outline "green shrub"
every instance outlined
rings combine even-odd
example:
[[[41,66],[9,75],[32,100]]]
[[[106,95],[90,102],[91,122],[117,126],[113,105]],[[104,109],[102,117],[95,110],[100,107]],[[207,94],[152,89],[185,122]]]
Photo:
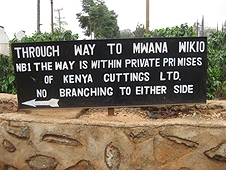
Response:
[[[1,72],[0,81],[0,92],[3,93],[11,93],[15,94],[16,92],[16,88],[14,72],[12,61],[12,57],[7,56],[3,55],[0,55],[0,74]]]
[[[151,37],[155,38],[166,37],[190,37],[195,36],[195,33],[193,27],[189,26],[188,25],[186,22],[185,24],[181,24],[179,28],[179,26],[175,26],[171,28],[167,27],[168,28],[156,29],[155,30],[150,32],[150,34],[144,34],[144,37]]]
[[[207,54],[208,60],[207,79],[207,98],[209,99],[218,98],[222,99],[226,99],[226,32],[217,31],[211,33],[208,39],[208,56]]]
[[[10,93],[15,94],[16,92],[16,87],[14,71],[13,64],[12,55],[10,55],[10,57],[2,55],[0,55],[0,92],[5,93]],[[63,31],[58,28],[56,29],[55,29],[54,33],[46,33],[36,32],[30,37],[26,36],[24,37],[20,40],[17,39],[16,36],[10,41],[10,45],[11,47],[11,43],[22,42],[37,42],[54,41],[58,41],[77,40],[78,38],[78,34],[71,34],[73,33],[69,30],[63,30]]]

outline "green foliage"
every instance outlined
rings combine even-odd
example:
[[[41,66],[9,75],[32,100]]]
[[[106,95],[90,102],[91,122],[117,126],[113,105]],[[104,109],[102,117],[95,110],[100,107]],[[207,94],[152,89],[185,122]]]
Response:
[[[83,0],[82,3],[82,9],[84,10],[81,10],[85,13],[89,13],[91,7],[95,6],[95,2],[92,0]]]
[[[12,93],[15,94],[16,92],[16,86],[14,72],[12,58],[12,54],[10,57],[2,55],[0,55],[0,71],[1,75],[0,80],[0,92],[8,93]],[[55,29],[54,33],[46,33],[36,32],[30,37],[26,36],[24,37],[20,40],[17,39],[16,36],[10,41],[10,45],[11,43],[20,42],[35,42],[54,41],[58,41],[77,40],[78,38],[78,34],[71,34],[73,33],[69,30],[65,30],[57,28],[58,29]]]
[[[207,76],[207,83],[206,81],[207,89],[207,99],[220,98],[226,98],[226,32],[214,31],[216,32],[211,32],[208,37],[207,56],[208,61]],[[144,37],[190,37],[195,36],[195,33],[193,27],[190,27],[186,24],[181,24],[180,27],[177,26],[170,28],[169,27],[161,29],[157,29],[153,31],[152,30],[150,34],[144,34],[143,38]]]
[[[134,38],[134,35],[130,29],[123,29],[125,30],[121,30],[120,33],[120,38]]]
[[[208,60],[207,79],[207,97],[208,99],[212,99],[216,97],[219,98],[226,98],[226,32],[216,31],[217,32],[213,32],[209,35],[208,44]]]
[[[207,55],[208,59],[207,78],[207,99],[219,98],[226,99],[226,32],[216,31],[210,33],[208,37]],[[97,0],[94,4],[92,9],[89,8],[93,5],[86,5],[86,8],[83,10],[88,10],[92,15],[87,17],[83,16],[79,19],[84,19],[84,21],[79,24],[84,24],[84,28],[91,25],[87,24],[90,22],[90,17],[95,21],[96,26],[92,28],[93,32],[95,29],[96,38],[112,38],[117,35],[118,37],[118,32],[112,25],[117,26],[116,16],[114,12],[109,12],[106,6],[104,7],[100,6],[103,1]],[[195,36],[195,31],[194,33],[193,27],[189,27],[187,24],[183,24],[170,28],[161,29],[157,29],[153,31],[149,34],[145,34],[145,30],[144,25],[138,24],[135,31],[133,32],[133,36],[138,37],[186,37]],[[16,92],[15,78],[13,68],[12,60],[12,56],[8,57],[0,54],[0,70],[1,74],[0,79],[0,92],[11,93],[15,94]],[[55,41],[78,40],[78,34],[72,34],[71,30],[66,30],[57,28],[53,33],[46,33],[36,32],[30,37],[26,36],[20,40],[15,38],[9,42],[36,42],[51,41]],[[105,16],[105,22],[103,25],[103,19],[97,17],[101,15],[105,15],[105,13],[110,14]],[[128,35],[131,36],[132,32],[129,30],[127,30]],[[103,28],[99,27],[97,23],[102,23]],[[92,0],[85,0],[88,2],[95,2]]]
[[[106,6],[104,1],[99,0],[93,1],[95,0],[83,0],[82,2],[83,12],[79,13],[76,14],[80,24],[80,27],[85,30],[84,35],[89,36],[91,36],[93,32],[94,34],[94,38],[118,38],[120,34],[119,32],[119,28],[117,22],[117,16],[114,11],[109,11],[108,7]]]
[[[15,36],[13,40],[11,40],[11,44],[13,42],[37,42],[54,41],[62,41],[77,40],[78,38],[78,34],[72,34],[72,31],[69,30],[63,31],[58,28],[56,29],[55,29],[53,33],[49,33],[45,32],[44,33],[40,32],[36,32],[30,37],[26,36],[19,40],[18,40]]]
[[[145,26],[143,24],[139,24],[139,22],[136,27],[136,29],[133,33],[136,38],[140,38],[144,36],[146,29],[145,31]]]
[[[0,81],[0,92],[3,93],[10,93],[15,94],[16,92],[16,88],[14,72],[12,61],[12,57],[7,56],[3,55],[0,54],[0,74],[1,72]]]
[[[192,26],[189,27],[187,24],[181,24],[179,28],[179,26],[175,26],[171,28],[167,27],[168,28],[156,29],[149,34],[144,34],[144,37],[151,37],[155,38],[164,37],[190,37],[195,36],[195,34],[194,30]]]

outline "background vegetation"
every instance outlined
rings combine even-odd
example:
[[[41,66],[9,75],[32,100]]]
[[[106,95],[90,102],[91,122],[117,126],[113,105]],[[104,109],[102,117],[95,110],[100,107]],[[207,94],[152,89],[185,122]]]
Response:
[[[208,38],[208,56],[207,54],[208,60],[207,79],[207,98],[210,99],[217,98],[226,99],[226,31],[218,31],[214,32],[211,32]]]
[[[78,38],[78,34],[72,34],[72,31],[68,30],[64,30],[63,28],[56,28],[53,33],[48,33],[46,32],[42,33],[40,32],[36,32],[31,36],[30,37],[26,36],[24,37],[20,40],[17,39],[16,36],[10,41],[10,45],[11,47],[11,43],[22,42],[35,42],[54,41],[58,41],[77,40]],[[1,72],[0,81],[0,92],[6,93],[10,93],[15,94],[16,92],[16,86],[14,72],[12,55],[8,56],[5,56],[0,54],[0,74]]]
[[[107,38],[133,38],[144,37],[142,38],[151,37],[181,37],[204,36],[208,36],[207,57],[208,61],[207,76],[207,80],[206,84],[207,88],[207,99],[212,99],[216,98],[221,99],[226,99],[226,27],[222,27],[221,31],[204,27],[204,17],[201,23],[196,23],[192,26],[188,26],[187,24],[182,24],[179,26],[163,28],[159,29],[151,30],[149,34],[145,34],[145,26],[138,23],[134,31],[127,29],[119,31],[119,28],[117,22],[117,16],[114,11],[109,11],[103,0],[82,0],[82,11],[76,15],[80,23],[80,27],[84,30],[84,35],[92,37],[96,39]],[[36,32],[30,37],[26,36],[19,41],[16,37],[10,41],[10,44],[14,42],[32,42],[53,41],[57,41],[78,40],[78,34],[72,34],[72,31],[66,30],[61,27],[57,27],[53,33],[46,33]],[[12,61],[12,56],[8,57],[9,56],[0,55],[0,92],[11,93],[16,94],[16,87]]]
[[[81,27],[84,31],[84,35],[89,36],[93,39],[92,36],[96,39],[113,38],[119,38],[120,34],[119,29],[117,22],[117,16],[114,11],[110,11],[103,0],[82,0],[82,12],[76,14]]]
[[[11,93],[15,94],[16,92],[16,88],[14,72],[13,66],[12,57],[5,56],[1,54],[0,55],[0,74],[1,72],[0,81],[0,92]]]

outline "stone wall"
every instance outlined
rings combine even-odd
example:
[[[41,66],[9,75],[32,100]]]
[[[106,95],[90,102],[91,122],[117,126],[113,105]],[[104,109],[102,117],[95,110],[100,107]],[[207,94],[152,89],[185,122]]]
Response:
[[[33,169],[52,170],[105,170],[109,169],[114,170],[178,170],[221,170],[226,169],[226,129],[226,121],[200,121],[179,119],[146,121],[129,123],[131,122],[99,121],[86,121],[77,119],[65,118],[55,116],[20,113],[14,113],[4,113],[0,114],[0,139],[1,143],[0,150],[0,169],[21,170]]]
[[[226,170],[226,121],[220,120],[205,120],[173,119],[146,120],[138,121],[125,120],[119,121],[114,116],[105,121],[97,120],[82,120],[77,118],[82,114],[82,109],[57,109],[57,114],[55,109],[38,110],[32,111],[31,110],[17,111],[15,99],[1,96],[0,103],[2,110],[0,110],[0,169],[3,170],[103,170],[202,170]]]

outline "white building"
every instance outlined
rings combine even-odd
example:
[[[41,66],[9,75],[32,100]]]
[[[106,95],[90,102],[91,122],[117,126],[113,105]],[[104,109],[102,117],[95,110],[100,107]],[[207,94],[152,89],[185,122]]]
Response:
[[[16,34],[16,38],[19,40],[21,40],[24,36],[25,38],[25,32],[26,31],[22,30],[20,31]]]
[[[0,26],[0,54],[2,54],[8,56],[9,56],[9,39],[5,31],[4,32],[4,27],[2,26]]]

